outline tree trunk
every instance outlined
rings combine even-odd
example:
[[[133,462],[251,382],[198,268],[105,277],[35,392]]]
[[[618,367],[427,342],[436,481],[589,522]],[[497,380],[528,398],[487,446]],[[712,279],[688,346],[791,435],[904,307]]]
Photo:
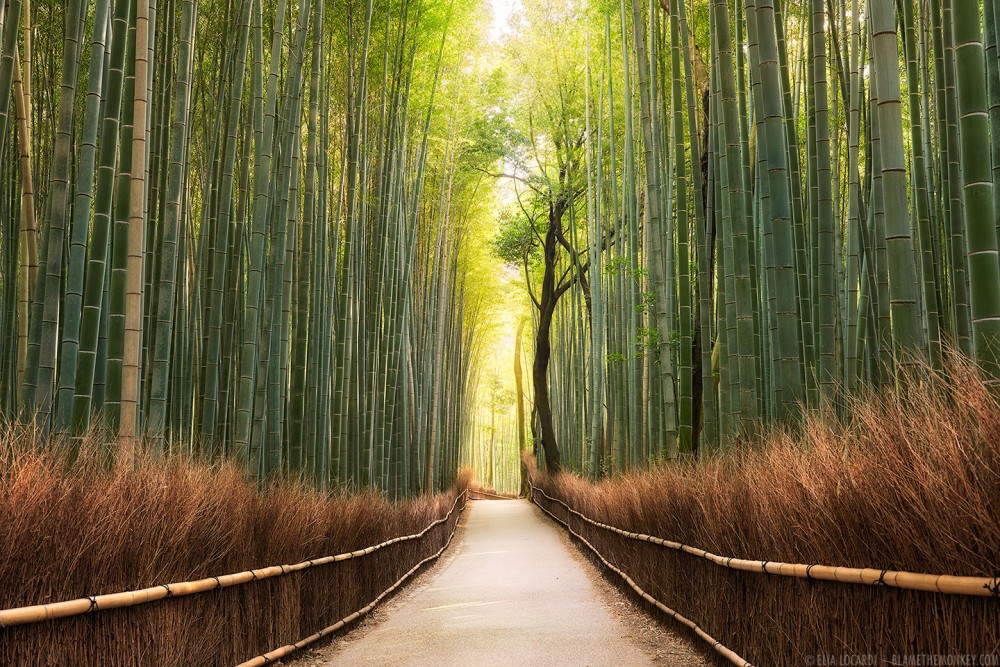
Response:
[[[556,474],[561,471],[560,455],[556,440],[548,383],[548,369],[551,352],[550,334],[557,299],[555,279],[555,266],[557,255],[557,244],[556,231],[561,222],[566,203],[560,201],[550,206],[548,226],[544,244],[544,274],[540,296],[538,329],[536,337],[532,374],[535,407],[537,412],[541,436],[541,447],[544,452],[546,467],[549,474]]]
[[[523,456],[526,447],[525,434],[525,418],[523,373],[521,357],[522,353],[522,340],[525,320],[519,322],[515,343],[514,360],[514,369],[516,389],[516,404],[518,436],[517,436],[519,456]],[[522,460],[520,464],[521,470],[521,490],[524,495],[527,490],[527,470]]]
[[[554,308],[543,308],[539,320],[539,327],[535,344],[535,354],[532,371],[535,407],[537,412],[541,439],[541,447],[544,454],[546,467],[549,474],[555,474],[561,471],[560,455],[556,440],[548,384],[548,366],[551,353],[550,332]]]

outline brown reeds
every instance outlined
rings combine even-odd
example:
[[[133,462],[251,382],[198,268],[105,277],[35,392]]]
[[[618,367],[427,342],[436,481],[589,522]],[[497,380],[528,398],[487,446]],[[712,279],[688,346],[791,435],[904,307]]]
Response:
[[[606,568],[621,578],[624,582],[630,588],[646,602],[689,628],[713,649],[717,653],[738,667],[754,667],[753,665],[709,635],[696,623],[685,617],[652,596],[643,589],[625,572],[606,559],[596,547],[580,534],[573,530],[571,525],[546,508],[547,503],[539,501],[533,494],[537,493],[549,500],[553,500],[568,510],[568,505],[552,498],[539,489],[531,486],[531,500],[544,512],[557,522],[563,525],[573,537],[590,551],[589,555],[597,560]],[[583,515],[570,509],[570,513],[583,518]]]
[[[293,644],[286,645],[242,663],[236,667],[259,667],[270,664],[338,631],[363,616],[367,614],[386,598],[393,594],[413,575],[426,564],[440,557],[449,545],[458,527],[454,524],[445,544],[439,550],[420,561],[388,588],[379,594],[378,597],[365,606],[333,624]],[[461,494],[456,499],[452,512],[459,506],[459,501],[466,496]]]
[[[690,466],[670,466],[593,485],[569,475],[535,483],[590,518],[626,531],[656,536],[724,556],[766,562],[802,563],[995,579],[1000,571],[1000,404],[969,364],[952,358],[946,375],[927,374],[898,394],[870,395],[851,400],[846,421],[832,415],[810,416],[797,432],[773,432],[757,445],[746,443],[737,451]],[[753,664],[768,665],[897,663],[914,656],[990,656],[1000,651],[1000,601],[994,588],[992,597],[977,597],[770,575],[722,567],[702,555],[630,538],[593,525],[542,496],[548,508],[653,597],[698,624],[706,632]]]
[[[539,504],[536,493],[546,500],[557,503],[572,515],[594,526],[632,540],[649,543],[687,553],[707,560],[721,567],[752,573],[853,584],[880,586],[953,595],[962,595],[984,597],[996,597],[1000,592],[1000,577],[977,577],[920,573],[894,571],[890,569],[859,568],[762,560],[752,560],[714,554],[703,549],[639,532],[627,531],[592,519],[561,500],[551,496],[542,490],[531,486],[532,500],[546,511],[543,503]],[[0,611],[0,626],[3,622],[3,615]]]
[[[64,457],[41,448],[33,433],[7,430],[0,438],[0,608],[20,607],[201,579],[284,563],[297,563],[360,549],[400,536],[416,533],[448,513],[458,493],[394,504],[374,494],[329,497],[292,483],[277,484],[263,492],[233,467],[196,465],[184,460],[155,461],[147,458],[109,467],[96,439],[84,445],[74,465],[68,466]],[[422,539],[396,542],[362,558],[339,561],[237,586],[125,608],[0,630],[0,665],[232,665],[307,636],[362,608],[418,563],[444,546],[457,519],[457,511],[448,522],[437,525]]]

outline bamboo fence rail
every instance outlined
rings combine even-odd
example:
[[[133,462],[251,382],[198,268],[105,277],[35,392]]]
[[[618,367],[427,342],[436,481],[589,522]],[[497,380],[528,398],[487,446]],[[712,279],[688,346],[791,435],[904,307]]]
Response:
[[[611,563],[587,540],[573,529],[567,522],[563,521],[535,500],[533,493],[536,489],[546,497],[556,502],[560,502],[535,487],[529,481],[529,486],[532,492],[531,499],[539,508],[557,522],[565,527],[568,532],[590,549],[605,566],[618,575],[638,594],[646,601],[692,630],[715,651],[731,663],[740,667],[754,667],[751,663],[724,645],[706,632],[696,623],[654,598],[643,589],[626,573]]]
[[[448,548],[457,530],[457,521],[445,545],[435,553],[422,560],[406,573],[391,586],[380,594],[377,598],[361,609],[325,628],[293,644],[286,645],[239,664],[237,667],[259,667],[270,664],[343,628],[371,611],[384,599],[395,591],[410,577],[428,562],[435,560]],[[463,504],[460,514],[466,508]],[[445,520],[451,517],[450,511]]]
[[[560,499],[553,497],[532,484],[532,492],[537,491],[551,501],[560,504],[568,511],[591,525],[633,540],[647,542],[700,557],[725,568],[760,574],[768,574],[795,578],[889,587],[907,590],[966,596],[1000,598],[1000,577],[984,577],[926,574],[884,569],[786,563],[766,560],[752,560],[717,555],[702,549],[657,537],[625,530],[599,522],[577,511]]]
[[[290,565],[279,565],[190,581],[170,583],[137,590],[88,597],[46,604],[0,610],[0,628],[5,628],[54,620],[114,609],[131,607],[169,598],[177,598],[281,576],[332,563],[363,557],[397,543],[420,539],[435,527],[447,522],[463,497],[468,493],[464,489],[456,498],[451,508],[446,516],[431,523],[419,533],[394,538],[366,548],[336,555],[313,559]]]

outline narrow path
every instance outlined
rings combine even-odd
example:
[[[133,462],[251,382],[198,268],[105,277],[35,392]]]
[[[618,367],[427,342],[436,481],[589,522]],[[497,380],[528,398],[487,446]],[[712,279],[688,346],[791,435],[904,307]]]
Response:
[[[386,612],[384,621],[337,640],[319,661],[310,661],[310,665],[378,665],[382,667],[500,665],[650,666],[659,664],[682,665],[704,664],[701,657],[682,648],[683,659],[665,661],[658,641],[653,652],[647,640],[644,647],[632,636],[638,633],[613,612],[607,591],[597,590],[603,583],[598,581],[553,524],[545,520],[537,508],[524,501],[482,501],[470,503],[460,535],[450,550],[451,555],[420,588],[405,594]],[[637,632],[656,631],[646,625]],[[687,643],[675,637],[672,642]]]

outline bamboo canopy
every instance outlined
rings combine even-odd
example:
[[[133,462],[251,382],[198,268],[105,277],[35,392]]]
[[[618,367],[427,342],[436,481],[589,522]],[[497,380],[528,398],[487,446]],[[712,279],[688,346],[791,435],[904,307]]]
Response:
[[[75,0],[60,3],[14,0],[0,11],[0,332],[0,422],[30,424],[74,452],[96,424],[137,451],[231,460],[262,481],[279,474],[301,476],[318,488],[374,488],[397,499],[449,489],[455,481],[462,444],[472,429],[474,342],[484,308],[464,250],[469,236],[493,221],[474,207],[480,174],[457,147],[465,141],[455,129],[468,82],[457,69],[463,51],[451,44],[472,27],[478,8],[466,0],[409,5],[371,0],[329,19],[326,2],[241,0],[229,3]]]

